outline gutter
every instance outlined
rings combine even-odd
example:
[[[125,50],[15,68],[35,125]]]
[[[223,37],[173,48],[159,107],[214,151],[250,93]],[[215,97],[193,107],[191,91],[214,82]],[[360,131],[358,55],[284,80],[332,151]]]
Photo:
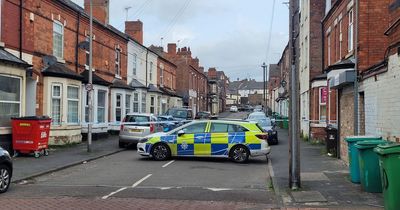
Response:
[[[19,33],[19,57],[22,61],[22,40],[23,36],[22,32],[23,28],[22,23],[23,18],[22,20],[23,13],[22,15],[23,9],[23,0],[20,0],[19,11],[20,12],[19,19],[20,30]]]

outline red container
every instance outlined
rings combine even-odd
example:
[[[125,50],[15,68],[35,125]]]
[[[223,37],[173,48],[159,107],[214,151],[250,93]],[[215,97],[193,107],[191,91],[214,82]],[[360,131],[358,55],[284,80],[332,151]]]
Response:
[[[31,116],[33,117],[28,117],[12,118],[12,141],[13,147],[15,154],[22,153],[27,154],[34,153],[35,157],[39,157],[41,154],[48,155],[48,144],[50,128],[51,120],[49,117]]]

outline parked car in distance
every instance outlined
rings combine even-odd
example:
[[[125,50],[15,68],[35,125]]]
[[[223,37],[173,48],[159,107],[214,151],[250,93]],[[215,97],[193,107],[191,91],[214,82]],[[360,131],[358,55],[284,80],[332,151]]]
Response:
[[[119,140],[119,147],[122,148],[130,144],[138,144],[139,140],[148,135],[152,133],[159,132],[163,130],[162,126],[158,122],[157,124],[158,119],[152,114],[131,113],[126,115],[120,127]]]
[[[244,107],[244,111],[251,112],[252,112],[254,108],[250,105],[245,105]]]
[[[201,112],[197,112],[195,118],[196,119],[210,119],[211,117],[211,113],[206,111],[199,111]]]
[[[268,143],[271,145],[277,145],[278,143],[278,133],[275,125],[270,118],[266,117],[264,118],[258,118],[254,120],[258,123],[258,124],[263,130],[263,131],[268,133]]]
[[[0,193],[3,193],[7,191],[11,183],[11,181],[13,169],[12,161],[8,151],[7,151],[0,147]]]
[[[164,115],[162,116],[158,116],[157,118],[158,120],[158,124],[162,127],[163,131],[163,132],[167,132],[177,127],[179,123],[175,121],[173,117],[168,115]]]
[[[250,120],[265,119],[266,117],[266,116],[264,112],[259,111],[255,112],[257,111],[250,113],[247,118],[247,120],[248,120],[252,121]]]
[[[256,107],[255,105],[254,112],[262,112],[263,110],[263,109],[262,105],[257,105]]]
[[[177,108],[178,107],[174,107],[167,110],[167,112],[163,115],[172,116],[174,119],[175,120],[179,121],[184,120],[193,120],[193,113],[192,109],[188,108],[181,107]]]
[[[230,112],[238,112],[238,107],[236,106],[231,106],[230,108]]]

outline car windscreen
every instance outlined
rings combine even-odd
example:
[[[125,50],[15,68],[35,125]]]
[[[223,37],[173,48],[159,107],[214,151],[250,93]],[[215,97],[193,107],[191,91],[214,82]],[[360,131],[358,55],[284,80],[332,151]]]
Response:
[[[261,119],[265,119],[266,118],[265,115],[259,114],[261,115],[253,115],[251,113],[248,117],[248,119],[253,120]]]
[[[272,125],[271,120],[267,118],[263,119],[258,119],[257,121],[258,125],[262,126],[260,127],[264,127],[271,126]]]
[[[148,125],[150,121],[150,117],[149,116],[133,115],[127,115],[125,121],[128,125]]]
[[[188,114],[186,110],[179,110],[175,109],[172,109],[168,110],[165,114],[165,115],[169,115],[175,118],[182,118],[186,119],[187,118],[187,114]]]

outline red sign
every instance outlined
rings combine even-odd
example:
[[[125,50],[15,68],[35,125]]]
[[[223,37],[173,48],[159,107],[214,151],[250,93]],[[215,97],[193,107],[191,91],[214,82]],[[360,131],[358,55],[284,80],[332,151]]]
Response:
[[[328,99],[328,91],[327,87],[321,87],[320,90],[320,103],[322,104],[326,104]]]

